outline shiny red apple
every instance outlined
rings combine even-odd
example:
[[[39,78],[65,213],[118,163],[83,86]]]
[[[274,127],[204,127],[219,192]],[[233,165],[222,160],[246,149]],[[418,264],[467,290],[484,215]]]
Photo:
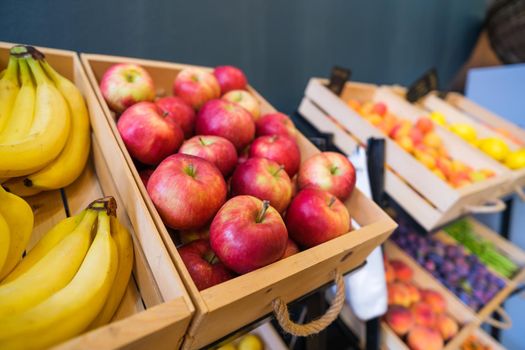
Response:
[[[117,128],[126,146],[132,157],[145,164],[155,165],[178,150],[183,141],[183,132],[177,123],[163,116],[161,112],[155,104],[151,102],[140,102],[125,110],[118,120],[117,124]]]
[[[185,139],[189,138],[193,135],[195,119],[196,115],[194,109],[185,101],[181,98],[177,96],[170,96],[157,99],[155,103],[166,117],[178,123],[182,130],[183,130]]]
[[[226,184],[222,175],[218,168],[208,161],[198,157],[178,153],[171,156],[162,161],[152,174],[148,182],[147,189],[150,196],[165,224],[171,228],[181,230],[198,228],[207,224],[217,212],[225,201],[227,192]]]
[[[344,204],[332,194],[315,188],[305,188],[298,193],[293,199],[287,210],[285,221],[290,237],[302,247],[309,248],[330,240],[350,231],[350,216]]]
[[[216,99],[208,102],[202,107],[197,115],[195,129],[197,134],[222,136],[232,142],[238,151],[243,149],[253,140],[255,132],[255,125],[249,112],[234,103],[220,99]]]
[[[112,66],[104,73],[100,82],[100,89],[102,94],[110,109],[120,114],[127,108],[140,101],[153,101],[155,95],[155,91],[153,81],[148,72],[142,67],[138,65],[129,63],[120,63]]]
[[[221,263],[212,250],[208,241],[207,240],[201,239],[186,244],[178,249],[178,251],[190,275],[198,290],[203,290],[233,278],[234,274],[230,271]]]
[[[356,175],[354,166],[344,155],[334,152],[323,152],[313,156],[305,161],[301,166],[298,176],[298,185],[300,189],[307,187],[312,187],[327,191],[338,197],[342,201],[346,200],[351,194],[355,186],[356,180]]]
[[[184,142],[180,148],[179,153],[193,155],[207,160],[216,165],[223,175],[225,177],[229,176],[237,164],[237,153],[233,144],[225,138],[219,136],[205,135],[198,135]]]
[[[213,73],[219,83],[222,94],[224,94],[232,90],[242,89],[246,89],[247,85],[247,79],[243,71],[236,67],[232,66],[217,66]]]
[[[301,158],[300,151],[295,141],[289,137],[277,135],[273,135],[271,136],[263,136],[256,138],[250,147],[250,157],[260,157],[270,159],[281,165],[283,165],[285,170],[292,179],[299,169]]]
[[[203,69],[190,67],[192,68],[187,68],[178,73],[174,81],[173,88],[173,94],[180,97],[188,103],[195,109],[198,109],[208,101],[220,97],[221,92],[219,84],[217,80],[213,74]]]
[[[284,259],[288,257],[296,254],[300,251],[299,248],[296,243],[289,238],[288,239],[285,251],[281,259]]]
[[[234,197],[226,202],[214,218],[210,227],[210,242],[213,250],[224,264],[230,269],[240,274],[244,274],[272,263],[278,260],[282,257],[286,247],[288,237],[285,225],[279,213],[265,201],[264,202],[253,196],[242,195]]]
[[[264,114],[261,118],[256,121],[256,136],[273,135],[279,135],[291,137],[294,141],[297,134],[297,131],[292,121],[288,116],[284,114],[279,112]]]
[[[231,191],[233,195],[250,195],[260,199],[270,201],[270,205],[279,212],[283,213],[291,200],[292,190],[292,185],[289,177],[280,165],[271,160],[263,158],[250,158],[245,162],[237,166],[232,176],[230,184]]]
[[[233,102],[239,105],[248,111],[251,115],[254,121],[258,120],[260,116],[260,108],[258,100],[251,94],[247,91],[243,90],[232,90],[221,97],[228,101]]]

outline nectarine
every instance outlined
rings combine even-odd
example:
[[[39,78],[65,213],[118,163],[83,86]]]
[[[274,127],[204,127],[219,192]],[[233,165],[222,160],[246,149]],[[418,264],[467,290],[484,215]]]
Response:
[[[439,350],[443,349],[444,343],[439,332],[431,328],[426,327],[417,325],[410,330],[407,340],[409,346],[411,350]]]
[[[385,320],[395,333],[401,336],[405,335],[412,327],[414,323],[413,315],[409,309],[405,307],[398,305],[390,306],[385,316]]]

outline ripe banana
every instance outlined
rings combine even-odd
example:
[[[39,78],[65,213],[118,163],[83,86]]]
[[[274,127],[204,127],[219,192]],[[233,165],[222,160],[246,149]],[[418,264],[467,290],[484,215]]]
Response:
[[[8,65],[4,75],[0,81],[0,133],[4,127],[11,115],[11,111],[16,99],[19,90],[18,79],[18,59],[14,56],[11,55],[9,58]]]
[[[61,243],[64,238],[74,233],[76,229],[82,221],[87,211],[83,211],[76,215],[62,220],[43,236],[37,243],[28,253],[16,267],[0,284],[0,286],[16,279],[41,261],[57,244]]]
[[[39,349],[46,348],[75,336],[87,328],[102,308],[108,295],[116,274],[118,262],[117,250],[111,235],[109,217],[106,212],[99,212],[97,234],[79,270],[71,282],[65,287],[38,305],[22,313],[0,319],[0,349]]]
[[[115,217],[111,217],[110,219],[112,235],[117,247],[118,255],[118,267],[115,279],[103,308],[96,317],[94,321],[90,325],[87,329],[94,329],[109,323],[116,311],[126,291],[130,278],[133,265],[133,242],[130,234],[126,228]]]
[[[7,121],[4,128],[0,134],[0,143],[8,143],[23,139],[28,133],[31,127],[33,121],[35,98],[35,90],[30,72],[25,58],[21,58],[18,60],[22,85],[18,93],[13,106],[10,117]]]
[[[68,105],[71,118],[71,130],[64,148],[60,154],[53,161],[37,172],[28,176],[24,183],[27,187],[33,187],[46,190],[62,188],[72,183],[81,173],[85,165],[88,158],[90,146],[90,127],[88,111],[82,95],[74,84],[55,71],[45,60],[41,62],[44,69],[64,97]]]
[[[0,185],[0,212],[6,221],[10,230],[10,236],[9,251],[3,267],[0,271],[0,280],[8,274],[19,262],[31,236],[33,226],[34,218],[32,210],[28,203],[21,198],[13,194],[6,192]]]
[[[34,187],[27,187],[24,183],[25,177],[16,177],[7,180],[1,184],[8,191],[20,197],[27,197],[35,195],[43,191],[42,190]]]
[[[10,242],[10,230],[8,225],[6,221],[0,212],[0,272],[6,260],[8,254]]]
[[[12,281],[0,286],[0,318],[17,314],[38,304],[66,286],[74,277],[82,263],[91,243],[91,231],[97,217],[97,212],[89,209],[84,218],[77,228],[56,245],[53,249],[32,267],[20,276]]]
[[[47,77],[41,67],[35,59],[28,57],[27,61],[37,84],[36,93],[35,113],[32,126],[28,136],[18,141],[0,144],[0,177],[8,177],[25,176],[38,170],[56,158],[64,146],[70,130],[70,119],[68,107],[61,94]]]

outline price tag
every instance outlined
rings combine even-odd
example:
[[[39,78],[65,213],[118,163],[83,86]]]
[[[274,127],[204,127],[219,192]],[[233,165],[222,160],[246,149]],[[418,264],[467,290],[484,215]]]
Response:
[[[328,87],[333,93],[339,96],[343,89],[345,84],[350,78],[351,74],[351,70],[349,69],[338,66],[334,66],[331,72],[330,81]]]
[[[406,99],[410,102],[415,102],[433,90],[437,90],[438,86],[438,81],[437,72],[435,68],[433,68],[428,71],[421,77],[412,84],[409,88],[406,95]]]

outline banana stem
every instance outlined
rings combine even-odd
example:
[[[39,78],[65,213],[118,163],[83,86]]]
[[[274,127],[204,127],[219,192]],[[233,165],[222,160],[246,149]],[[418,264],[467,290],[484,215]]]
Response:
[[[21,77],[21,83],[23,86],[32,85],[33,83],[29,69],[26,59],[23,58],[19,60],[19,65]]]
[[[39,62],[32,57],[28,57],[30,58],[27,58],[27,62],[36,81],[37,85],[48,83],[51,83],[49,79],[46,75],[39,63]]]
[[[112,196],[108,196],[96,200],[89,204],[87,208],[87,209],[91,209],[101,211],[106,211],[107,214],[116,217],[116,213],[117,205],[116,201]]]
[[[18,58],[12,55],[10,55],[7,68],[4,76],[3,79],[10,80],[14,82],[18,85]]]

